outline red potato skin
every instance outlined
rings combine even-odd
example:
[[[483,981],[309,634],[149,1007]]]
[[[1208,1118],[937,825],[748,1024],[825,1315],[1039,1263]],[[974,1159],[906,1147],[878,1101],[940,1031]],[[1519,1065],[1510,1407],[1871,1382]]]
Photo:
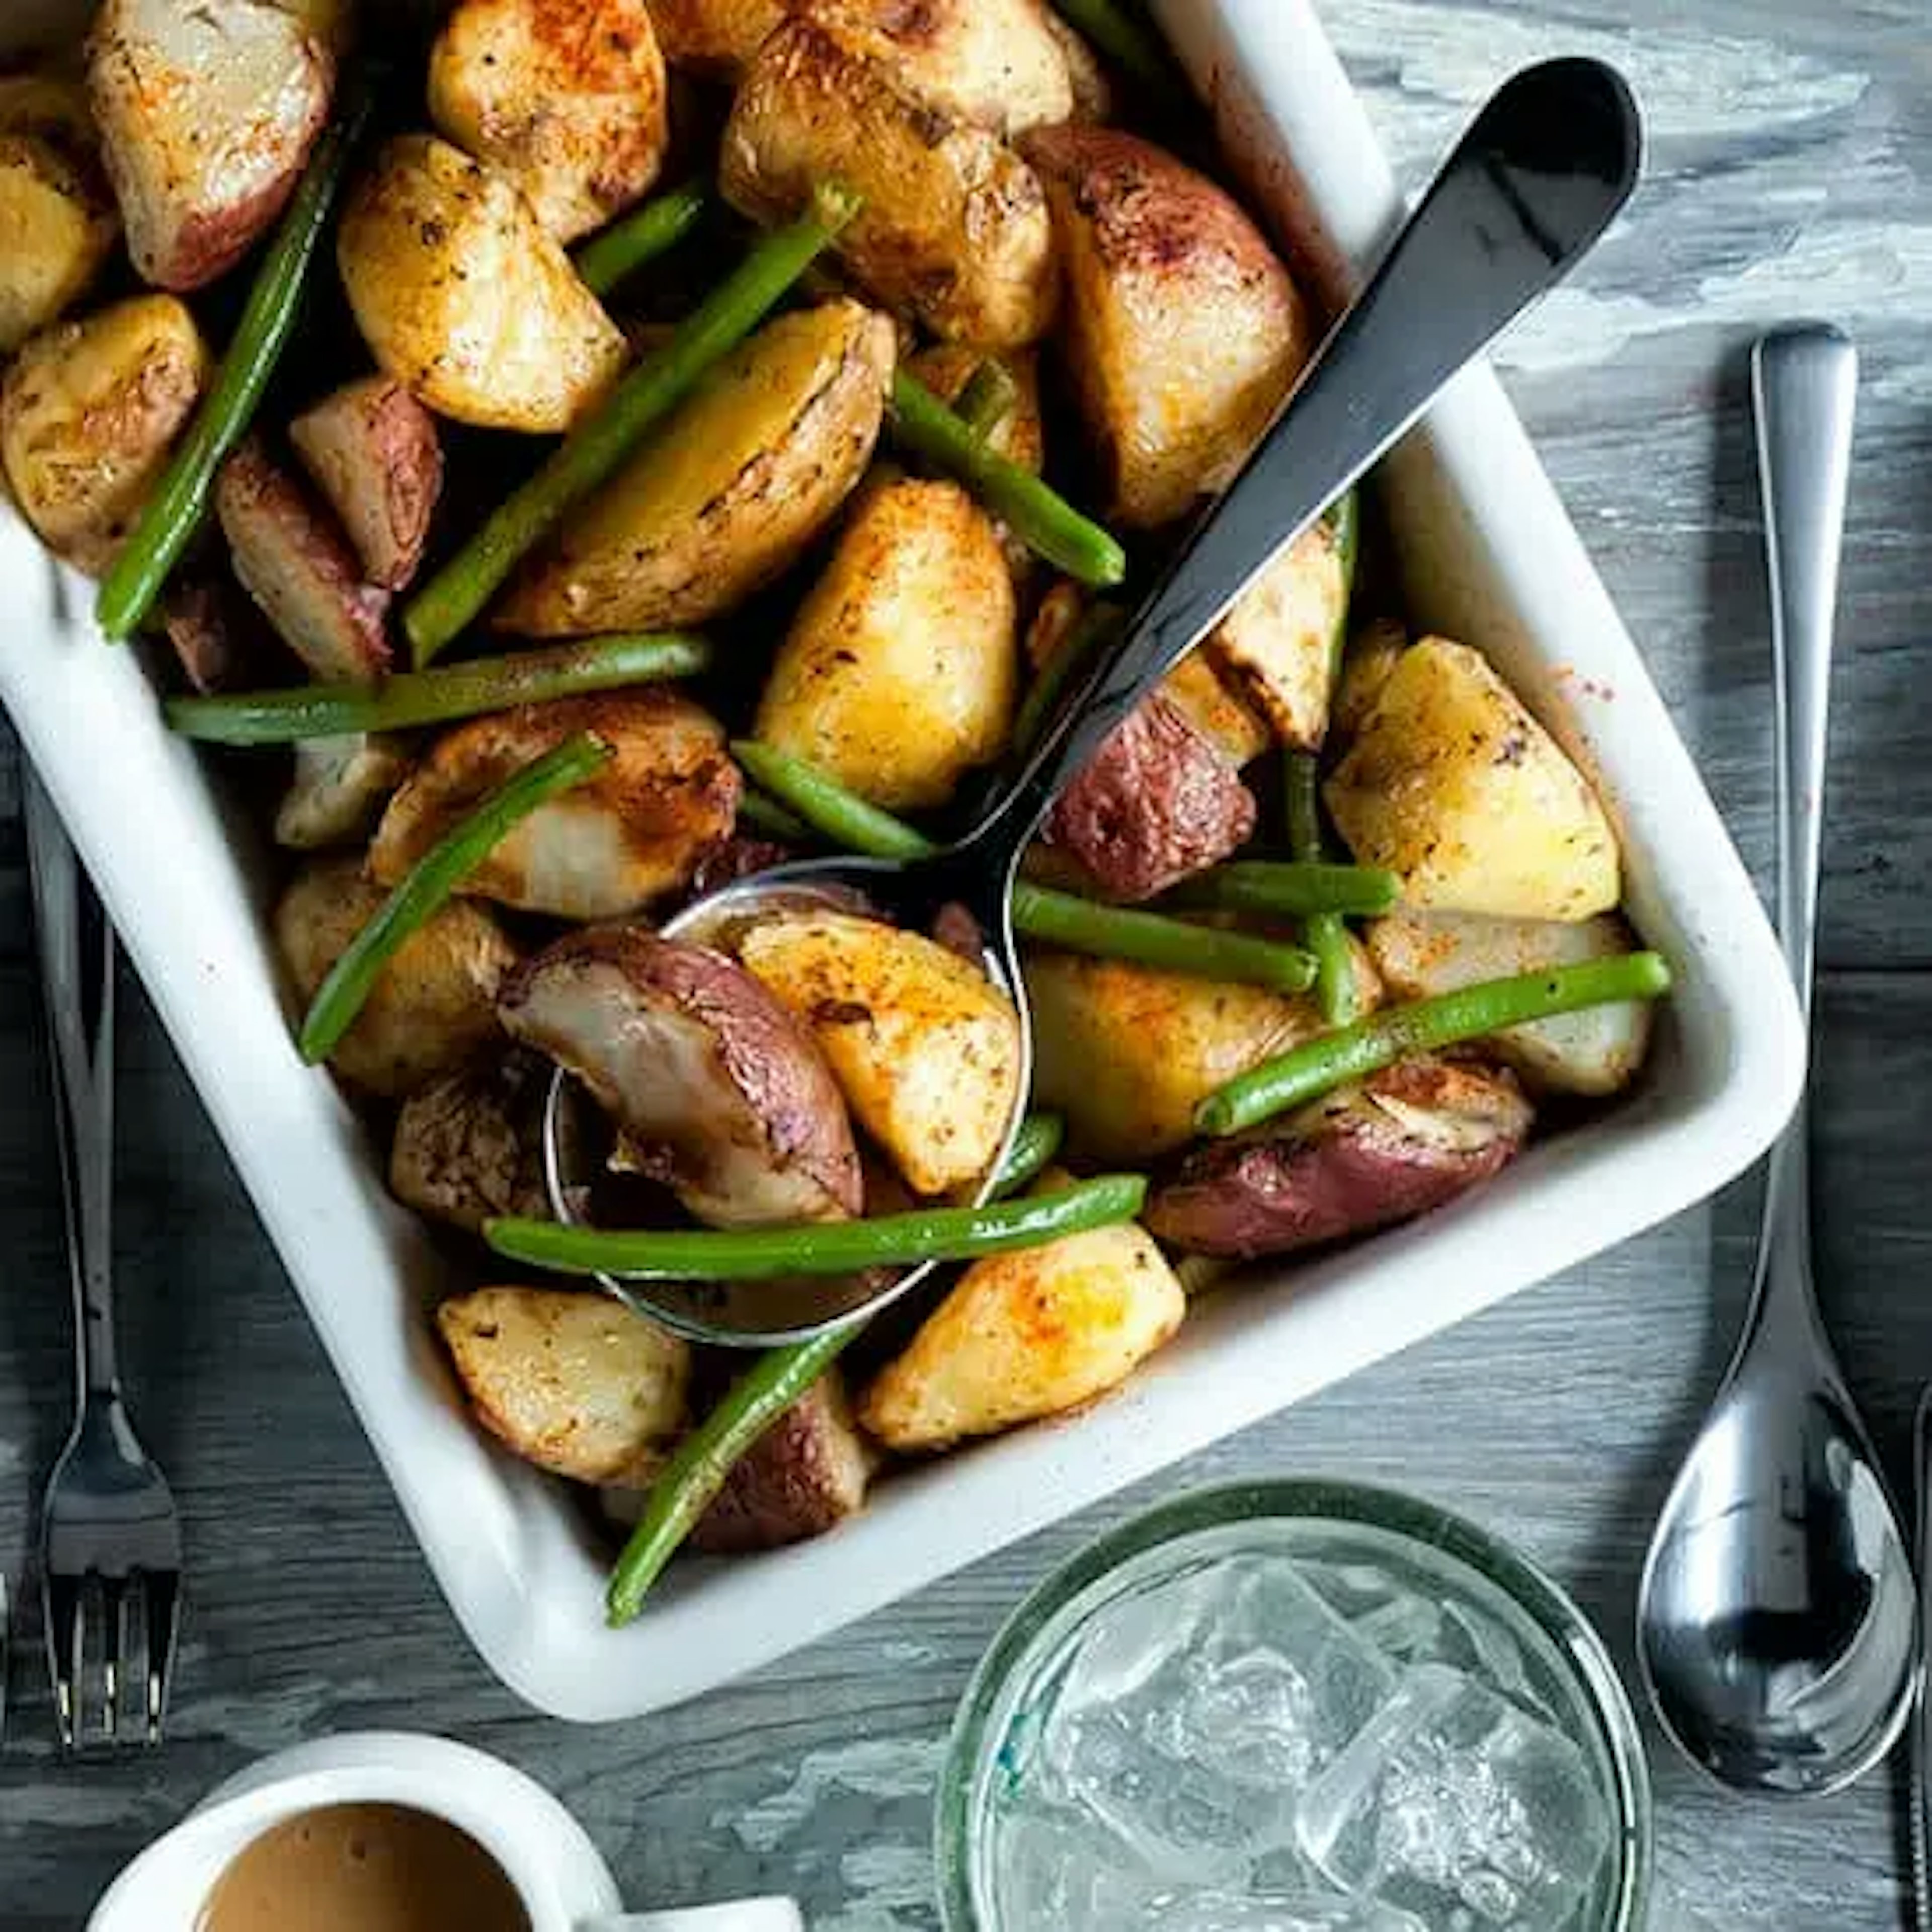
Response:
[[[1361,1083],[1242,1138],[1205,1143],[1186,1153],[1150,1199],[1144,1222],[1157,1239],[1189,1252],[1237,1259],[1279,1255],[1364,1233],[1430,1211],[1496,1174],[1518,1153],[1528,1131],[1532,1112],[1512,1076],[1497,1070],[1420,1058],[1400,1062]],[[1468,1131],[1467,1144],[1453,1146],[1425,1138],[1376,1104],[1384,1100],[1407,1108],[1453,1118]]]
[[[419,568],[444,478],[443,455],[434,417],[401,383],[376,376],[339,389],[293,422],[290,436],[298,454],[355,545],[370,582],[393,592],[406,588]]]
[[[605,926],[570,933],[510,974],[500,992],[499,1011],[510,1034],[570,1064],[623,1130],[626,1166],[680,1191],[716,1191],[715,1144],[732,1136],[742,1151],[756,1133],[756,1154],[774,1173],[793,1178],[784,1192],[809,1191],[823,1210],[818,1218],[852,1217],[863,1210],[863,1178],[844,1104],[828,1066],[803,1028],[764,987],[736,962],[706,947],[663,939],[635,926]],[[577,981],[591,991],[608,975],[620,975],[643,1011],[694,1028],[706,1035],[719,1087],[736,1096],[737,1118],[719,1130],[695,1125],[676,1140],[632,1127],[620,1092],[600,1070],[590,1067],[539,1013],[544,995]]]
[[[1228,856],[1252,836],[1258,817],[1256,800],[1226,755],[1202,736],[1167,698],[1156,693],[1125,720],[1058,800],[1043,829],[1046,842],[1076,865],[1096,890],[1108,897],[1132,902],[1150,898]]]
[[[879,1455],[854,1422],[842,1380],[836,1366],[784,1412],[731,1470],[722,1488],[695,1526],[690,1540],[694,1550],[710,1554],[737,1554],[777,1547],[823,1534],[860,1510]]]
[[[216,485],[216,506],[237,577],[285,641],[318,680],[326,682],[368,682],[388,670],[392,655],[385,630],[389,594],[362,580],[357,561],[344,537],[290,474],[269,458],[258,438],[244,441],[224,464]]]
[[[268,655],[265,625],[259,613],[238,588],[224,577],[184,579],[170,587],[164,598],[162,612],[164,631],[185,676],[195,692],[205,695],[244,688],[264,679],[264,663]]]

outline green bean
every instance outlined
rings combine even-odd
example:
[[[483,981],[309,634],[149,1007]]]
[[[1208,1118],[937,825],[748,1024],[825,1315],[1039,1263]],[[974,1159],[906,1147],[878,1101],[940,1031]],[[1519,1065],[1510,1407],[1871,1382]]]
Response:
[[[1300,860],[1289,861],[1234,861],[1211,868],[1177,888],[1172,896],[1178,903],[1228,910],[1242,910],[1301,917],[1324,910],[1364,916],[1388,911],[1400,896],[1400,881],[1394,874],[1379,868]]]
[[[1262,986],[1291,993],[1306,991],[1315,981],[1317,963],[1306,950],[1252,935],[1201,926],[1142,910],[1090,901],[1022,879],[1015,883],[1012,902],[1015,928],[1030,939],[1092,956],[1124,959],[1202,978]]]
[[[1056,10],[1145,92],[1171,106],[1180,106],[1189,99],[1178,80],[1174,60],[1154,31],[1113,0],[1051,0]]]
[[[735,1230],[613,1231],[511,1216],[486,1222],[484,1232],[491,1249],[506,1259],[559,1273],[650,1281],[737,1281],[768,1280],[796,1274],[839,1274],[878,1266],[961,1261],[1036,1246],[1070,1234],[1134,1218],[1147,1189],[1144,1176],[1124,1174],[1105,1176],[1022,1201],[963,1207],[930,1207],[862,1220]]]
[[[636,1618],[652,1585],[725,1484],[731,1472],[778,1418],[802,1398],[864,1324],[857,1322],[761,1352],[676,1450],[650,1482],[641,1513],[611,1571],[606,1588],[606,1618],[610,1628],[620,1628]]]
[[[815,194],[811,210],[797,222],[760,237],[736,270],[693,311],[664,348],[638,362],[607,398],[488,518],[479,531],[410,600],[403,616],[417,666],[425,666],[477,616],[519,562],[572,508],[609,478],[649,431],[683,400],[710,368],[746,337],[858,212],[859,198],[842,187],[826,184]]]
[[[768,794],[794,812],[830,842],[846,850],[872,857],[910,860],[929,856],[938,849],[934,842],[904,821],[856,795],[809,762],[757,740],[735,741],[730,748],[736,761]]]
[[[332,966],[309,1006],[298,1038],[302,1058],[311,1064],[327,1058],[356,1018],[385,966],[400,947],[445,904],[465,877],[488,855],[514,826],[553,796],[583,782],[610,758],[610,748],[588,734],[578,734],[527,764],[490,795],[415,864]]]
[[[1316,964],[1306,952],[1269,940],[1192,924],[1148,911],[1091,901],[1022,880],[1016,882],[1012,898],[1014,927],[1028,938],[1095,956],[1124,958],[1202,976],[1301,992],[1312,983]],[[831,842],[867,856],[910,860],[930,855],[938,848],[922,832],[852,794],[808,762],[754,741],[740,741],[731,748],[739,762],[769,792],[794,810]]]
[[[1082,614],[1070,634],[1037,672],[1016,714],[1011,736],[1013,753],[1022,755],[1032,746],[1053,714],[1054,709],[1078,670],[1124,620],[1122,614],[1113,606],[1096,602]]]
[[[1016,1132],[1015,1139],[995,1177],[992,1192],[995,1198],[1013,1193],[1034,1178],[1057,1156],[1064,1137],[1064,1121],[1059,1114],[1035,1112],[1025,1115]]]
[[[812,827],[787,807],[756,790],[747,790],[742,794],[738,808],[739,820],[772,838],[799,843],[808,843],[814,836]]]
[[[1003,457],[914,377],[902,369],[893,376],[890,425],[894,440],[904,448],[960,480],[1029,548],[1076,580],[1102,589],[1122,582],[1126,573],[1126,555],[1112,535],[1076,511],[1040,478]]]
[[[574,262],[579,278],[593,294],[603,298],[638,268],[668,251],[692,230],[703,217],[710,199],[704,184],[692,181],[659,194],[598,232],[575,251]]]
[[[994,434],[1016,406],[1019,397],[1018,384],[1005,364],[996,356],[989,356],[974,370],[951,406],[961,420],[982,442]]]
[[[189,739],[234,745],[279,743],[363,730],[393,730],[466,718],[519,706],[700,674],[712,662],[710,645],[700,636],[676,633],[615,634],[392,676],[372,686],[310,685],[256,692],[171,698],[163,707],[170,727]]]
[[[763,1352],[683,1441],[650,1484],[640,1515],[613,1569],[607,1588],[607,1616],[612,1628],[634,1619],[650,1587],[726,1482],[732,1469],[753,1448],[772,1423],[806,1394],[864,1326],[862,1317],[806,1340]],[[1029,1114],[994,1184],[994,1196],[1009,1194],[1024,1184],[1058,1150],[1062,1124],[1056,1115]]]
[[[1354,957],[1342,914],[1324,910],[1306,915],[1302,923],[1302,942],[1316,961],[1316,997],[1324,1022],[1331,1027],[1346,1025],[1355,1018],[1356,991]],[[1286,754],[1282,771],[1288,846],[1292,860],[1320,863],[1323,856],[1318,760],[1312,753],[1291,751]]]
[[[255,276],[241,316],[211,387],[98,589],[95,618],[106,638],[123,641],[142,623],[206,515],[217,472],[251,422],[295,325],[310,272],[369,107],[367,92],[355,88],[316,143]]]
[[[1204,1135],[1228,1136],[1317,1099],[1339,1086],[1373,1073],[1409,1053],[1432,1050],[1486,1036],[1512,1026],[1605,1004],[1658,998],[1671,987],[1671,971],[1660,954],[1641,951],[1619,957],[1560,966],[1479,984],[1368,1016],[1348,1027],[1317,1037],[1236,1078],[1206,1097],[1196,1108],[1195,1125]]]

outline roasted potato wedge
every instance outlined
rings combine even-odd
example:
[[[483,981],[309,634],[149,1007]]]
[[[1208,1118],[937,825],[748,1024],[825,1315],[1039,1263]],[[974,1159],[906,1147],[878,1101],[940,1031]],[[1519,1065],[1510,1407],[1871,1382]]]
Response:
[[[332,1057],[330,1064],[347,1082],[378,1096],[399,1098],[464,1062],[501,1036],[494,1006],[499,984],[516,959],[515,950],[488,910],[470,901],[446,904],[407,940],[381,972],[363,1009]],[[344,856],[310,862],[292,878],[276,905],[272,922],[276,944],[302,1003],[310,1000],[335,961],[386,900],[387,892],[365,875],[357,858]]]
[[[1469,911],[1516,918],[1580,920],[1615,908],[1619,898],[1620,868],[1616,836],[1589,784],[1478,651],[1438,637],[1414,644],[1391,669],[1348,753],[1327,782],[1324,794],[1336,828],[1360,863],[1387,866],[1402,876],[1403,903],[1418,910]]]
[[[602,1293],[533,1286],[489,1286],[442,1302],[436,1323],[477,1418],[518,1456],[558,1475],[593,1484],[646,1482],[688,1424],[690,1356],[686,1342]]]
[[[1135,528],[1160,525],[1184,515],[1202,495],[1224,488],[1247,455],[1314,346],[1315,320],[1286,269],[1252,223],[1225,190],[1149,142],[1110,130],[1070,123],[1030,134],[1022,148],[1046,183],[1066,277],[1066,314],[1058,345],[1101,466],[1113,518]]]
[[[648,0],[654,26],[662,53],[672,64],[735,83],[764,39],[794,10],[788,0]]]
[[[560,534],[513,584],[494,615],[500,628],[528,635],[553,636],[699,622],[733,608],[791,563],[824,526],[862,476],[878,436],[896,351],[890,322],[858,303],[842,300],[778,317],[720,363],[658,434],[564,523]]]
[[[8,370],[0,391],[0,454],[16,502],[52,551],[83,569],[99,574],[111,562],[204,391],[211,362],[191,314],[175,297],[155,295],[129,298],[79,321],[56,325],[31,340]]]
[[[692,702],[666,689],[648,688],[559,700],[488,716],[451,728],[438,737],[385,814],[368,860],[375,878],[392,884],[490,793],[526,764],[579,731],[590,731],[612,748],[613,758],[589,780],[546,803],[521,821],[465,879],[462,890],[526,910],[579,920],[622,917],[688,884],[704,856],[731,832],[741,785],[717,722]]]
[[[1610,914],[1579,922],[1504,919],[1466,914],[1414,912],[1402,909],[1370,924],[1364,935],[1370,956],[1390,990],[1404,998],[1429,998],[1477,982],[1627,953],[1636,943],[1622,918]],[[1600,1096],[1617,1093],[1632,1080],[1646,1054],[1654,1016],[1651,1002],[1633,1001],[1602,1006],[1508,1029],[1489,1038],[1485,1049],[1516,1070],[1533,1089]]]
[[[542,1122],[551,1069],[547,1060],[514,1049],[464,1066],[421,1088],[398,1111],[388,1173],[392,1190],[403,1203],[429,1216],[477,1232],[490,1217],[515,1215],[548,1219],[550,1212],[543,1172]]]
[[[658,177],[668,136],[664,63],[644,0],[460,0],[446,16],[430,52],[427,92],[430,118],[445,136],[510,178],[523,192],[546,230],[562,242],[590,232],[641,196]]]
[[[258,609],[226,574],[202,575],[182,574],[170,584],[162,600],[161,617],[165,634],[190,685],[200,695],[244,688],[268,681],[271,666],[282,654]]]
[[[1532,1112],[1511,1076],[1468,1064],[1420,1058],[1405,1060],[1243,1136],[1204,1143],[1182,1157],[1177,1171],[1156,1188],[1148,1205],[1147,1224],[1165,1243],[1192,1252],[1238,1259],[1283,1253],[1372,1231],[1438,1208],[1500,1170],[1521,1148]]]
[[[1020,467],[1038,474],[1045,460],[1044,424],[1041,407],[1037,354],[1030,349],[1016,349],[1001,354],[998,358],[1014,382],[1015,403],[986,436],[988,446]],[[908,358],[907,370],[944,403],[955,404],[986,359],[986,352],[970,344],[944,342],[929,344]]]
[[[782,25],[759,48],[738,91],[726,129],[720,163],[720,188],[733,206],[760,222],[787,218],[805,202],[814,182],[831,178],[848,183],[865,197],[864,206],[836,245],[854,277],[888,305],[914,316],[938,336],[998,348],[1030,343],[1045,332],[1058,296],[1058,267],[1045,196],[1032,170],[991,131],[924,105],[888,68],[814,21],[794,18]]]
[[[118,214],[106,183],[54,141],[33,133],[0,129],[0,356],[9,354],[64,310],[92,284],[118,234]]]
[[[407,388],[392,377],[377,376],[357,380],[335,391],[295,419],[290,428],[290,442],[352,543],[369,582],[393,592],[406,587],[420,564],[443,480],[443,458],[435,419]]]
[[[373,828],[388,798],[408,776],[411,761],[405,741],[392,734],[357,732],[298,742],[291,781],[276,813],[273,834],[278,844],[292,849],[312,850],[358,842]]]
[[[1035,1249],[982,1259],[969,1268],[904,1350],[866,1389],[858,1411],[862,1426],[889,1448],[906,1454],[940,1450],[966,1437],[990,1434],[1080,1406],[1114,1387],[1177,1332],[1186,1315],[1186,1297],[1159,1247],[1138,1224],[1126,1223],[1069,1236]],[[1048,1174],[1038,1192],[1066,1185],[1065,1174]]]
[[[218,475],[214,494],[217,512],[230,548],[235,575],[283,639],[316,678],[324,682],[370,682],[387,669],[391,656],[386,629],[389,594],[362,580],[358,562],[338,528],[290,474],[270,458],[258,439],[250,436],[227,458]]]
[[[1062,790],[1042,830],[1046,846],[1073,867],[1088,890],[1130,902],[1149,898],[1230,855],[1251,836],[1257,819],[1257,804],[1232,762],[1158,691],[1130,713],[1073,781]]]
[[[1117,93],[1106,68],[1086,40],[1051,3],[1044,10],[1046,26],[1059,46],[1068,71],[1072,96],[1072,108],[1068,118],[1079,122],[1104,123],[1114,118]]]
[[[626,360],[626,340],[514,184],[436,136],[415,133],[392,139],[350,192],[338,232],[337,252],[340,275],[358,324],[379,366],[440,415],[480,427],[552,434],[565,429],[601,399]]]
[[[1291,748],[1316,752],[1326,736],[1341,634],[1348,603],[1349,573],[1334,531],[1325,521],[1318,521],[1303,532],[1265,568],[1211,633],[1203,649],[1217,669],[1270,724],[1280,742]]]
[[[691,1545],[698,1550],[716,1555],[776,1547],[824,1533],[862,1508],[870,1480],[881,1458],[856,1425],[842,1373],[836,1365],[771,1426],[746,1456],[734,1466],[722,1487],[693,1531]]]
[[[854,791],[892,809],[931,807],[949,800],[966,772],[998,757],[1010,734],[1017,680],[1016,616],[1012,580],[994,524],[964,490],[950,482],[898,478],[868,490],[842,532],[830,563],[798,609],[765,684],[754,728],[759,739],[823,767]]]
[[[501,998],[502,1020],[514,1036],[568,1066],[621,1127],[625,1165],[671,1187],[692,1214],[716,1226],[743,1226],[846,1219],[862,1207],[862,1176],[848,1118],[834,1077],[806,1030],[764,986],[736,962],[706,947],[664,940],[634,926],[610,926],[569,933],[512,976]]]
[[[1408,646],[1410,640],[1400,620],[1383,618],[1366,623],[1348,640],[1333,698],[1331,726],[1337,740],[1344,744],[1352,740],[1369,716],[1387,678]]]
[[[922,934],[868,918],[830,910],[789,914],[752,926],[740,946],[741,962],[809,1030],[854,1115],[917,1192],[934,1196],[980,1178],[991,1167],[1021,1096],[1024,1055],[1015,1007],[980,968]]]
[[[1135,1164],[1170,1151],[1192,1138],[1194,1106],[1228,1079],[1321,1032],[1324,1023],[1313,998],[1207,980],[1128,963],[1036,950],[1024,962],[1034,1031],[1036,1103],[1064,1113],[1075,1150],[1092,1160]],[[1358,995],[1364,1011],[1378,1004],[1378,982],[1360,950],[1356,953]]]
[[[176,0],[104,0],[88,43],[88,84],[107,171],[117,192],[131,258],[145,280],[181,292],[212,282],[240,257],[282,210],[327,114],[334,76],[334,56],[296,11],[260,0],[210,0],[189,7]]]

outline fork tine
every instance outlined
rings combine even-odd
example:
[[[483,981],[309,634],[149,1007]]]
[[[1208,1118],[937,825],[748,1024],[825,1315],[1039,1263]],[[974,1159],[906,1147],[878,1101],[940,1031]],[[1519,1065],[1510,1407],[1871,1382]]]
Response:
[[[140,1600],[143,1606],[146,1634],[146,1742],[152,1745],[160,1743],[172,1670],[180,1613],[179,1575],[172,1570],[142,1573]]]
[[[43,1618],[54,1692],[58,1732],[62,1748],[70,1751],[76,1748],[79,1679],[81,1662],[81,1595],[77,1578],[46,1574],[43,1584]]]
[[[104,1691],[103,1724],[105,1742],[110,1744],[117,1742],[126,1638],[126,1615],[129,1580],[102,1575],[98,1580],[102,1607],[102,1668]],[[138,1592],[138,1578],[133,1586]]]

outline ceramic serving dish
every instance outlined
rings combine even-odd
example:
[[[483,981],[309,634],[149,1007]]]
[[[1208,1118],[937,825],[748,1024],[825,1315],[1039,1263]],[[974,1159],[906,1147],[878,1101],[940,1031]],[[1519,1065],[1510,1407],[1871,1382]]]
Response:
[[[490,1666],[530,1702],[574,1720],[611,1720],[682,1700],[798,1646],[1654,1222],[1712,1192],[1759,1155],[1792,1107],[1802,1075],[1803,1042],[1788,981],[1757,898],[1640,660],[1497,382],[1482,368],[1462,377],[1386,466],[1383,484],[1418,622],[1479,644],[1598,781],[1622,829],[1632,916],[1676,964],[1680,983],[1642,1093],[1595,1124],[1536,1147],[1493,1185],[1428,1221],[1213,1298],[1165,1354],[1093,1412],[954,1454],[884,1483],[864,1515],[819,1541],[748,1560],[676,1565],[635,1625],[613,1633],[601,1615],[605,1552],[576,1498],[493,1448],[464,1418],[424,1317],[444,1268],[422,1227],[388,1202],[370,1143],[326,1077],[300,1064],[264,938],[262,852],[187,747],[166,732],[137,656],[104,644],[90,622],[91,586],[52,566],[25,527],[0,508],[0,694],[44,774],[458,1616]],[[1332,302],[1397,219],[1399,190],[1311,8],[1298,0],[1166,0],[1159,10],[1256,201]],[[9,5],[0,41],[60,17],[58,0]]]

